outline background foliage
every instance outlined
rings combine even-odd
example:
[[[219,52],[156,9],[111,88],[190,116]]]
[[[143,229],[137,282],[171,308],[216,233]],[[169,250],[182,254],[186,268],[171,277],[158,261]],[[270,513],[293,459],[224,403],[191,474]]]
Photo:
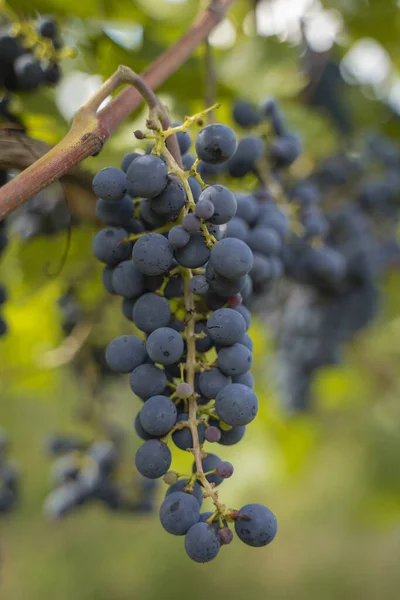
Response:
[[[66,233],[23,243],[15,237],[0,267],[1,280],[6,281],[12,299],[5,309],[11,332],[0,348],[1,401],[0,419],[13,441],[13,456],[23,472],[23,497],[19,509],[0,523],[0,584],[6,600],[36,600],[53,597],[62,600],[117,600],[191,597],[195,600],[207,594],[234,600],[245,597],[260,598],[354,599],[397,598],[400,579],[397,563],[400,531],[400,430],[398,350],[400,280],[397,272],[388,277],[379,320],[352,343],[342,367],[323,370],[316,383],[314,412],[292,418],[284,413],[274,381],[273,343],[261,311],[253,327],[257,360],[255,374],[262,410],[245,442],[222,455],[233,459],[236,477],[226,482],[224,493],[239,504],[249,496],[272,507],[281,526],[275,544],[261,553],[235,544],[213,564],[202,567],[189,562],[180,550],[181,541],[163,534],[154,516],[136,518],[113,515],[92,507],[59,523],[46,523],[41,515],[41,505],[49,485],[49,462],[43,451],[43,440],[50,431],[79,431],[90,435],[89,427],[73,418],[86,393],[67,367],[44,370],[42,356],[62,343],[58,298],[73,281],[89,316],[103,298],[99,266],[91,256],[91,238],[96,225],[88,222],[73,231],[68,259],[60,275],[54,276],[66,245]],[[64,82],[58,90],[41,89],[37,94],[18,97],[16,108],[23,113],[30,135],[53,144],[67,132],[73,101],[84,101],[83,92],[93,89],[122,63],[140,72],[185,31],[199,8],[199,1],[122,0],[34,0],[13,0],[12,8],[24,14],[51,13],[62,19],[66,44],[80,49],[77,58],[64,62]],[[302,101],[301,91],[307,83],[299,45],[285,35],[254,36],[254,2],[239,0],[229,15],[229,24],[214,37],[221,119],[229,123],[232,100],[238,96],[258,101],[269,95],[280,99],[291,125],[305,137],[305,154],[296,168],[305,171],[319,157],[340,147],[340,139],[328,117]],[[339,15],[343,24],[339,43],[332,51],[339,61],[363,38],[374,39],[390,61],[389,71],[378,87],[361,81],[345,90],[356,128],[355,146],[368,128],[399,136],[398,114],[387,106],[399,67],[399,11],[394,0],[327,0],[315,4]],[[204,108],[204,47],[200,49],[159,91],[176,119]],[[131,132],[143,122],[144,110],[139,110],[114,134],[99,157],[87,160],[84,166],[92,172],[108,164],[118,164],[123,155],[137,145]],[[123,379],[104,384],[100,399],[110,407],[113,419],[129,430],[138,405]],[[91,336],[100,344],[127,330],[115,301],[111,298]],[[288,0],[281,2],[289,13],[305,1]],[[127,470],[137,442],[131,434]]]

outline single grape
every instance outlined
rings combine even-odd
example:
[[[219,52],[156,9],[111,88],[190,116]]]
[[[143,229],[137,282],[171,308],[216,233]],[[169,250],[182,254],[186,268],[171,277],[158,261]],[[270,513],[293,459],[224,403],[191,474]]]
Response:
[[[235,216],[237,208],[237,202],[235,196],[227,187],[220,185],[214,185],[206,188],[199,197],[199,204],[203,201],[208,201],[212,203],[214,207],[214,213],[209,219],[210,222],[214,224],[226,224],[231,218]]]
[[[171,319],[171,309],[168,300],[153,293],[146,293],[137,300],[133,309],[133,320],[136,326],[141,330],[147,333],[150,333],[161,327],[166,327]]]
[[[178,177],[172,175],[168,177],[167,184],[161,193],[153,197],[150,203],[152,210],[158,215],[171,217],[179,214],[186,201],[186,193],[182,183]]]
[[[176,390],[176,395],[180,398],[186,398],[190,397],[193,393],[193,389],[191,385],[185,382],[182,382],[177,385]]]
[[[206,199],[199,199],[198,203],[196,204],[195,211],[196,216],[200,219],[204,219],[205,220],[210,219],[213,215],[215,211],[214,204],[210,200]]]
[[[258,252],[253,252],[253,265],[250,274],[253,282],[258,283],[266,283],[272,281],[273,275],[273,268],[271,259],[266,257]]]
[[[200,563],[207,563],[214,559],[218,554],[220,547],[218,536],[213,527],[203,522],[198,522],[190,527],[185,536],[185,550],[188,556],[193,560]]]
[[[105,201],[120,201],[125,197],[127,188],[126,175],[121,169],[113,167],[106,167],[96,174],[93,180],[92,187],[95,194]],[[105,206],[103,210],[107,210],[107,206]],[[101,215],[97,216],[102,219]]]
[[[276,517],[269,508],[259,504],[248,504],[239,509],[239,514],[235,521],[235,529],[236,533],[241,540],[248,545],[255,547],[261,547],[270,543],[275,537],[277,530],[277,524]]]
[[[209,420],[210,426],[214,426],[220,430],[221,436],[218,443],[225,446],[229,446],[234,445],[241,441],[245,434],[246,430],[246,426],[235,426],[228,429],[223,429],[218,426],[219,422],[211,419]]]
[[[128,192],[133,197],[138,197],[151,198],[156,196],[162,192],[167,185],[168,167],[162,159],[154,155],[146,154],[133,160],[128,169],[126,175]]]
[[[240,240],[233,238],[226,238],[218,242],[212,249],[210,255],[210,264],[215,269],[216,273],[229,279],[237,279],[250,272],[253,262],[253,256],[252,252],[246,243]]]
[[[110,266],[115,266],[120,262],[127,259],[131,251],[131,245],[126,242],[127,234],[126,230],[120,228],[108,227],[99,231],[94,238],[92,245],[94,255],[99,261],[107,264]]]
[[[189,286],[192,293],[196,295],[203,295],[207,292],[209,288],[209,284],[207,281],[206,277],[203,275],[195,275],[191,278]]]
[[[145,431],[154,436],[162,436],[167,434],[175,424],[177,419],[177,411],[175,405],[168,397],[160,395],[147,398],[140,411],[140,422]]]
[[[118,337],[109,343],[106,350],[106,361],[108,366],[114,371],[122,373],[128,373],[140,365],[143,364],[147,357],[146,348],[144,342],[135,336],[131,335]]]
[[[200,514],[200,507],[198,502],[192,495],[177,491],[167,495],[161,506],[159,515],[162,527],[169,533],[173,535],[184,535],[189,530],[191,526],[198,522]]]
[[[230,346],[240,341],[246,333],[246,323],[242,315],[238,312],[229,308],[222,308],[212,313],[207,322],[208,333],[215,343],[224,346]]]
[[[169,365],[179,361],[184,351],[184,343],[180,334],[173,329],[166,327],[161,327],[152,332],[149,336],[146,343],[146,347],[148,355],[155,363],[159,363],[163,365]]]
[[[234,104],[233,113],[233,117],[236,123],[242,127],[246,128],[250,128],[259,125],[262,119],[261,115],[259,110],[249,102],[245,101],[238,101]]]
[[[287,133],[275,139],[270,146],[270,155],[274,163],[277,168],[284,168],[289,166],[295,162],[300,154],[301,150],[301,144],[300,140],[296,135]]]
[[[216,413],[224,423],[234,426],[245,425],[249,424],[256,416],[258,409],[258,401],[256,396],[250,388],[242,384],[234,383],[220,390],[216,398],[215,407]]]
[[[139,270],[146,275],[158,275],[166,273],[172,267],[173,257],[173,253],[172,246],[166,238],[160,234],[156,233],[149,233],[137,240],[133,248],[133,259],[136,266]]]
[[[190,233],[195,233],[199,231],[200,231],[201,226],[201,222],[199,218],[194,214],[192,213],[188,213],[190,214],[185,215],[183,219],[183,226],[186,231]]]
[[[217,465],[216,469],[216,473],[223,479],[230,478],[234,472],[234,468],[232,464],[226,461],[222,461]]]
[[[216,427],[214,426],[210,426],[206,428],[205,433],[205,438],[208,442],[213,443],[219,442],[221,438],[221,431]]]
[[[181,225],[173,226],[168,233],[168,240],[174,248],[182,248],[187,245],[190,239],[190,236],[187,230]]]
[[[206,263],[210,256],[210,251],[207,247],[203,237],[199,232],[191,235],[188,243],[184,248],[175,249],[175,258],[179,265],[186,268],[197,268],[201,267]]]
[[[177,473],[173,471],[169,471],[164,475],[163,480],[167,485],[171,485],[175,484],[178,480],[178,475]]]
[[[238,343],[243,345],[247,347],[251,352],[253,352],[254,346],[253,342],[251,338],[248,333],[245,333],[243,337],[240,339]]]
[[[199,377],[199,385],[200,391],[203,396],[207,398],[212,399],[216,397],[219,391],[231,383],[231,377],[224,375],[217,367],[212,367],[210,370],[202,372]]]
[[[130,378],[130,386],[132,390],[137,396],[143,400],[146,400],[152,396],[160,395],[165,389],[167,385],[167,379],[164,371],[152,364],[141,364],[132,371]]]
[[[221,124],[211,124],[202,129],[198,135],[195,144],[196,152],[199,158],[206,163],[215,164],[219,164],[227,161],[235,153],[237,141],[233,130],[226,126]]]
[[[140,272],[132,261],[123,261],[114,268],[112,275],[112,287],[114,292],[128,299],[131,299],[141,295],[144,290],[144,275]]]
[[[135,461],[136,467],[141,475],[153,479],[161,477],[169,470],[172,459],[171,453],[168,447],[158,440],[152,439],[147,441],[139,447],[135,457]]]
[[[221,545],[227,545],[231,543],[233,539],[233,534],[231,530],[227,527],[222,528],[224,529],[219,529],[218,532],[218,538]]]

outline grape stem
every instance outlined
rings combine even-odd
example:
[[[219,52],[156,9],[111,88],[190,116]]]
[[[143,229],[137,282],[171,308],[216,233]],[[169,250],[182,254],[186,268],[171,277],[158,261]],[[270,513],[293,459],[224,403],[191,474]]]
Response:
[[[223,515],[227,514],[226,506],[219,501],[218,494],[207,479],[204,473],[202,462],[203,455],[198,435],[198,416],[197,418],[198,407],[195,393],[189,399],[189,415],[188,422],[193,441],[193,446],[192,451],[196,466],[196,477],[202,485],[204,489],[203,496],[211,498],[219,514]],[[195,309],[194,297],[190,290],[191,271],[187,268],[184,278],[184,292],[186,319],[185,331],[187,343],[187,360],[186,364],[187,378],[187,382],[194,390],[194,381],[196,369],[196,365],[195,326],[195,320],[193,316]]]
[[[112,133],[132,112],[142,101],[141,91],[135,86],[121,91],[103,110],[98,110],[102,102],[123,83],[124,72],[119,69],[104,85],[91,101],[79,110],[69,132],[62,141],[0,189],[0,220],[9,214],[47,186],[61,177],[86,158],[98,154]],[[142,79],[149,90],[159,86],[184,63],[199,45],[204,41],[215,26],[221,22],[234,0],[212,0],[199,17],[179,41],[161,55],[144,73]]]

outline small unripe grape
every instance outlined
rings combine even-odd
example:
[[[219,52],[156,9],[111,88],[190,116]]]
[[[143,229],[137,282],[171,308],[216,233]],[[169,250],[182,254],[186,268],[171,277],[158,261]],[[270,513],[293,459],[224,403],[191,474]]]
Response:
[[[221,438],[221,431],[215,426],[209,426],[205,431],[205,438],[208,442],[213,443],[214,443],[218,442]]]
[[[163,477],[163,481],[168,485],[172,485],[176,483],[178,480],[178,475],[177,473],[172,471],[168,471]]]
[[[183,224],[182,222],[183,227],[186,231],[190,233],[194,233],[200,230],[201,226],[201,223],[199,219],[195,214],[191,213],[188,213],[183,219]]]
[[[193,391],[192,386],[186,382],[182,382],[177,385],[176,389],[176,393],[179,398],[186,398],[192,395]]]
[[[231,477],[234,471],[234,468],[232,464],[226,461],[222,461],[217,465],[216,470],[216,474],[223,479],[225,479]]]
[[[233,308],[234,308],[242,304],[243,301],[242,296],[239,292],[238,294],[229,297],[228,300],[228,304]]]
[[[218,537],[221,545],[227,545],[231,543],[233,539],[233,534],[231,530],[229,528],[225,527],[225,528],[218,530]]]

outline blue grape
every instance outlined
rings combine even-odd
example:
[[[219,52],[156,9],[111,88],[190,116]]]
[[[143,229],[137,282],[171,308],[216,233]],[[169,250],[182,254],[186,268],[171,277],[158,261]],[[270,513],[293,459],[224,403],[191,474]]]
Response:
[[[186,268],[197,268],[201,267],[206,263],[210,256],[210,251],[207,247],[203,237],[199,232],[191,235],[188,243],[184,248],[175,249],[175,258],[178,264]]]
[[[140,297],[136,302],[133,309],[133,320],[136,326],[141,330],[147,333],[150,333],[159,328],[167,326],[171,318],[171,309],[168,300],[153,293],[147,293]]]
[[[248,425],[255,417],[258,410],[258,401],[256,396],[250,388],[243,384],[233,383],[220,390],[216,398],[215,408],[216,412],[220,419],[229,425],[233,426]]]
[[[240,341],[246,333],[246,323],[242,315],[238,312],[229,308],[222,308],[212,313],[207,322],[207,328],[210,336],[216,344],[227,346],[232,345]]]
[[[249,227],[247,223],[241,218],[237,216],[235,216],[227,223],[226,228],[226,237],[228,238],[230,237],[239,239],[243,241],[247,241],[249,234]]]
[[[157,395],[147,399],[140,411],[140,422],[145,431],[154,436],[162,436],[167,434],[172,428],[175,425],[177,417],[177,411],[175,405],[167,396]]]
[[[269,508],[259,504],[247,504],[240,509],[238,518],[235,521],[235,529],[236,533],[241,540],[248,545],[255,547],[261,547],[270,543],[274,538],[277,532],[277,524],[276,517]]]
[[[219,391],[231,383],[231,377],[224,375],[217,367],[212,367],[210,370],[202,372],[199,377],[199,388],[202,395],[207,398],[212,399],[216,397]]]
[[[92,187],[95,194],[104,200],[109,201],[120,201],[126,195],[127,186],[126,175],[122,170],[114,167],[107,167],[96,174],[93,180]]]
[[[132,390],[137,396],[143,400],[146,400],[152,396],[160,395],[165,389],[167,385],[167,379],[164,371],[152,364],[142,364],[135,368],[130,375],[130,386]]]
[[[200,513],[200,507],[198,502],[192,495],[177,491],[167,495],[161,506],[159,515],[162,527],[169,533],[173,535],[185,535],[190,528],[199,521]]]
[[[211,124],[202,129],[197,136],[195,144],[196,152],[199,158],[206,163],[215,164],[219,164],[227,161],[235,153],[237,142],[233,130],[226,126],[221,124]]]
[[[157,156],[146,154],[135,159],[129,167],[126,176],[128,192],[133,197],[138,197],[151,198],[158,195],[163,191],[167,184],[168,168],[165,162]]]
[[[130,244],[125,241],[128,236],[127,231],[121,228],[108,227],[99,231],[94,238],[92,246],[94,255],[99,261],[107,264],[110,266],[115,266],[120,262],[128,258],[131,250]]]
[[[171,464],[172,458],[171,452],[167,446],[158,440],[152,439],[147,441],[139,447],[135,457],[135,462],[137,470],[145,477],[152,479],[156,479],[163,476],[169,469]]]
[[[114,292],[128,299],[131,299],[141,295],[144,290],[144,275],[140,272],[132,261],[123,261],[116,266],[112,274],[112,287]]]
[[[185,539],[185,550],[188,556],[193,560],[200,563],[204,563],[212,561],[218,554],[220,547],[218,536],[213,527],[204,522],[198,522],[191,527],[186,534]]]
[[[131,335],[118,337],[109,343],[106,350],[106,361],[108,366],[114,371],[122,373],[127,373],[144,363],[147,357],[146,348],[144,342],[135,336]]]
[[[148,338],[146,343],[146,347],[148,354],[153,361],[165,365],[169,365],[179,361],[184,351],[184,343],[180,334],[173,329],[166,327],[161,327],[152,332]]]
[[[252,353],[245,345],[238,343],[231,346],[221,348],[218,353],[218,367],[224,374],[230,376],[241,375],[249,371],[252,365]]]
[[[249,128],[257,126],[261,121],[261,114],[259,110],[248,101],[238,101],[234,103],[233,112],[233,117],[236,123],[242,127]]]
[[[178,215],[186,201],[186,193],[182,183],[178,177],[172,175],[168,177],[167,185],[159,195],[155,196],[151,199],[150,206],[155,213],[164,217]]]
[[[250,249],[246,243],[240,240],[233,238],[227,238],[219,241],[212,249],[210,255],[210,265],[214,268],[216,273],[229,279],[237,279],[245,275],[250,272],[253,262],[253,255]]]
[[[190,236],[187,230],[182,227],[182,225],[178,225],[171,228],[168,234],[168,239],[172,246],[176,248],[182,248],[187,245],[190,239]]]
[[[244,374],[232,377],[232,383],[239,383],[245,385],[251,389],[253,389],[254,385],[254,379],[250,371]]]
[[[126,154],[122,160],[121,167],[126,174],[128,170],[133,161],[141,156],[142,155],[136,152],[132,152],[127,154]]]
[[[136,266],[139,270],[146,275],[158,275],[166,273],[171,267],[173,260],[173,253],[172,246],[165,237],[157,233],[149,233],[137,240],[133,248],[133,259]]]

